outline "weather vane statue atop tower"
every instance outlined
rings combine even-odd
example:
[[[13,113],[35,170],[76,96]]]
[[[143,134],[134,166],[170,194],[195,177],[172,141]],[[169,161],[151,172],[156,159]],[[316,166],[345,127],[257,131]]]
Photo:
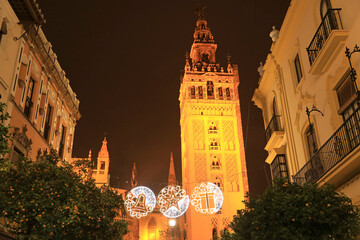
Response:
[[[195,11],[195,15],[197,16],[198,20],[204,20],[204,15],[206,7],[207,6],[201,6],[199,4]]]

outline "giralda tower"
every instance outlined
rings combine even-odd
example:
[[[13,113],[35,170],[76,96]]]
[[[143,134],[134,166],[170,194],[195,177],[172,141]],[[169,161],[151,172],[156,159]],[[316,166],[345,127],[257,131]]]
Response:
[[[216,61],[215,53],[217,49],[217,45],[204,17],[203,9],[197,9],[197,20],[194,35],[194,41],[191,48],[190,55],[186,55],[185,71],[181,83],[179,100],[180,104],[180,114],[182,157],[182,180],[184,189],[190,194],[196,185],[202,182],[211,182],[216,184],[222,189],[224,196],[224,202],[220,211],[212,215],[201,214],[190,206],[185,215],[187,239],[193,240],[210,239],[217,235],[230,223],[237,210],[244,208],[243,200],[248,189],[248,185],[239,99],[238,87],[239,83],[238,66],[231,63],[229,56],[226,68],[221,67]]]

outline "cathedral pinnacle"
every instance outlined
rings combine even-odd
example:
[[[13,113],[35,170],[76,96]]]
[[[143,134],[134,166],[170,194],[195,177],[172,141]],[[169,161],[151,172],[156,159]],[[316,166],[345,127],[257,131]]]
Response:
[[[171,151],[170,163],[169,172],[168,181],[168,185],[176,185],[177,183],[175,173],[175,171],[173,159],[173,154]]]
[[[137,186],[138,185],[137,182],[137,174],[136,163],[134,163],[132,171],[131,183],[131,187],[133,188]]]
[[[102,143],[102,145],[101,149],[98,154],[98,157],[101,158],[109,158],[109,155],[107,147],[107,142],[106,137],[105,137]]]

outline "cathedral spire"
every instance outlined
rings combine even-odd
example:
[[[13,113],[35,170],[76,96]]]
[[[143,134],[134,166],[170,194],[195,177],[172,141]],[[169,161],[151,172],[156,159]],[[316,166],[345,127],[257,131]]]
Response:
[[[98,154],[98,158],[109,158],[109,155],[107,147],[107,142],[106,137],[105,137],[102,143],[102,145],[101,149]]]
[[[136,163],[134,163],[132,171],[131,186],[133,188],[137,186],[137,174]]]
[[[173,159],[173,154],[171,151],[170,163],[169,172],[168,181],[168,185],[176,185],[177,183],[175,173],[175,171]]]

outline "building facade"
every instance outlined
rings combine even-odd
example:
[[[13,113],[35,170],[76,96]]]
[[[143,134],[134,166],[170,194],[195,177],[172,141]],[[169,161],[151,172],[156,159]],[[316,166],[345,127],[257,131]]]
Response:
[[[45,21],[38,4],[35,0],[15,0],[13,1],[1,1],[1,47],[0,68],[2,101],[7,103],[7,110],[11,117],[9,123],[13,130],[14,137],[11,144],[12,150],[10,157],[27,156],[34,159],[47,149],[53,148],[57,150],[60,158],[70,162],[71,158],[75,126],[80,117],[79,108],[79,101],[70,86],[69,81],[59,63],[50,43],[40,27]]]
[[[10,87],[13,80],[14,75],[14,71],[16,67],[18,52],[20,48],[21,41],[14,41],[13,39],[20,36],[22,34],[23,28],[22,26],[18,24],[19,20],[8,1],[0,1],[0,87],[1,101],[7,103],[9,102]]]
[[[199,10],[194,35],[194,41],[191,48],[190,55],[186,57],[185,72],[181,80],[180,94],[179,98],[180,104],[180,114],[182,158],[182,177],[183,187],[190,196],[193,189],[202,182],[212,182],[219,186],[223,192],[224,202],[220,211],[213,215],[203,215],[190,206],[185,214],[185,227],[187,239],[209,239],[216,238],[228,225],[232,220],[238,209],[244,208],[243,201],[248,190],[248,184],[245,157],[238,88],[239,83],[238,66],[230,63],[230,56],[225,70],[216,60],[217,45],[204,17],[202,10]]]
[[[267,162],[271,167],[273,178],[284,177],[292,181],[302,184],[306,182],[329,183],[334,184],[338,191],[342,192],[352,199],[355,204],[360,205],[360,135],[359,82],[354,72],[360,69],[360,55],[355,47],[360,41],[360,18],[358,13],[360,9],[360,2],[356,0],[343,1],[337,0],[292,0],[280,31],[275,30],[270,34],[273,39],[273,43],[264,65],[259,68],[260,77],[259,84],[253,95],[253,102],[262,110],[267,143],[265,148],[268,152]],[[351,49],[346,54],[346,48]]]

